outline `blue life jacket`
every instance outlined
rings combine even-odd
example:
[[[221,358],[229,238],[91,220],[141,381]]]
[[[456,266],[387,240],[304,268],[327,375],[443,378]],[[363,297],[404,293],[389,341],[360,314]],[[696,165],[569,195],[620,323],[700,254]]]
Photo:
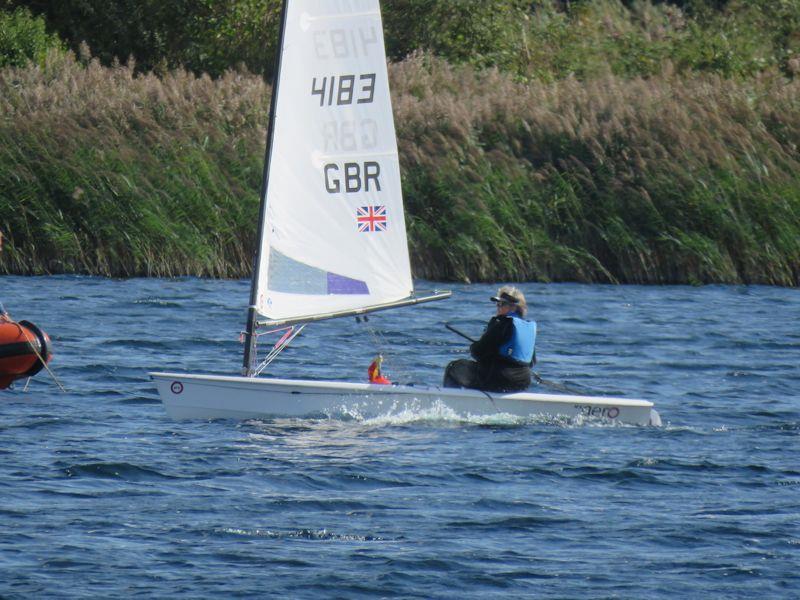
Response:
[[[513,314],[508,315],[513,321],[513,331],[510,339],[499,348],[500,355],[525,365],[529,365],[533,359],[535,348],[537,326],[535,321],[529,321]]]

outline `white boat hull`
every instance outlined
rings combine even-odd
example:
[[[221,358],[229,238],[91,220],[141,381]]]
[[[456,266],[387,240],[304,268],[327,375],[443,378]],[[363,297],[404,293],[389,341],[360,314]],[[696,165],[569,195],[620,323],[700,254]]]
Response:
[[[524,392],[503,394],[432,386],[382,385],[358,383],[165,373],[150,373],[169,416],[175,419],[236,419],[356,415],[366,417],[386,415],[408,409],[424,410],[444,405],[460,416],[480,416],[507,414],[519,417],[581,418],[640,425],[662,425],[659,416],[650,401],[616,398],[532,393]]]

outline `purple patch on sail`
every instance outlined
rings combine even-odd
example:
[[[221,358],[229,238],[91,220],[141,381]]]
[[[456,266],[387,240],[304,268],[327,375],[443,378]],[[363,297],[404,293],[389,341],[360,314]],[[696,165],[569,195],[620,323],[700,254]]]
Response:
[[[327,275],[327,282],[328,294],[339,294],[343,295],[354,294],[369,294],[368,286],[364,281],[356,280],[343,276],[328,272]]]

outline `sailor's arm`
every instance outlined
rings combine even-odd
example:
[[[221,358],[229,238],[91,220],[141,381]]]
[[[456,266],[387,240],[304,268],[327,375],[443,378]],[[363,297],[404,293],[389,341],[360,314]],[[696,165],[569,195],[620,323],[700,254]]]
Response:
[[[486,330],[480,339],[470,345],[470,352],[473,358],[477,360],[496,356],[501,345],[509,338],[513,324],[510,319],[499,317],[493,317],[489,322]]]

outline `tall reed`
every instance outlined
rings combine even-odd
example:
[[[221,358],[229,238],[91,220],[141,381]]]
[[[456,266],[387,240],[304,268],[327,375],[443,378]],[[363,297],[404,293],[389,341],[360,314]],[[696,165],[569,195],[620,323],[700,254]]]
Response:
[[[390,68],[414,272],[417,276],[457,280],[535,279],[653,283],[739,282],[799,285],[800,273],[800,84],[770,72],[743,81],[716,75],[677,75],[667,67],[651,78],[626,79],[610,74],[583,82],[572,78],[550,83],[521,83],[496,71],[461,67],[418,53]],[[90,59],[53,53],[43,66],[0,70],[0,229],[7,240],[0,256],[0,273],[82,272],[118,276],[183,274],[238,277],[250,272],[269,91],[258,77],[233,71],[216,81],[177,70],[160,77],[136,74],[132,66],[103,67]]]
[[[656,283],[747,282],[795,285],[800,281],[800,215],[800,83],[769,73],[742,82],[713,75],[677,76],[667,69],[656,77],[628,80],[611,75],[587,81],[568,79],[548,84],[520,84],[497,72],[459,67],[419,54],[393,69],[395,104],[412,231],[412,253],[422,275],[472,279],[523,278]]]
[[[0,224],[6,238],[5,252],[0,255],[0,270],[7,272],[82,272],[116,276],[188,274],[237,277],[250,272],[253,222],[257,206],[263,149],[266,88],[257,77],[231,72],[216,81],[177,70],[161,78],[151,75],[134,76],[133,66],[101,67],[94,59],[82,65],[72,57],[53,53],[43,68],[7,69],[0,72]]]

